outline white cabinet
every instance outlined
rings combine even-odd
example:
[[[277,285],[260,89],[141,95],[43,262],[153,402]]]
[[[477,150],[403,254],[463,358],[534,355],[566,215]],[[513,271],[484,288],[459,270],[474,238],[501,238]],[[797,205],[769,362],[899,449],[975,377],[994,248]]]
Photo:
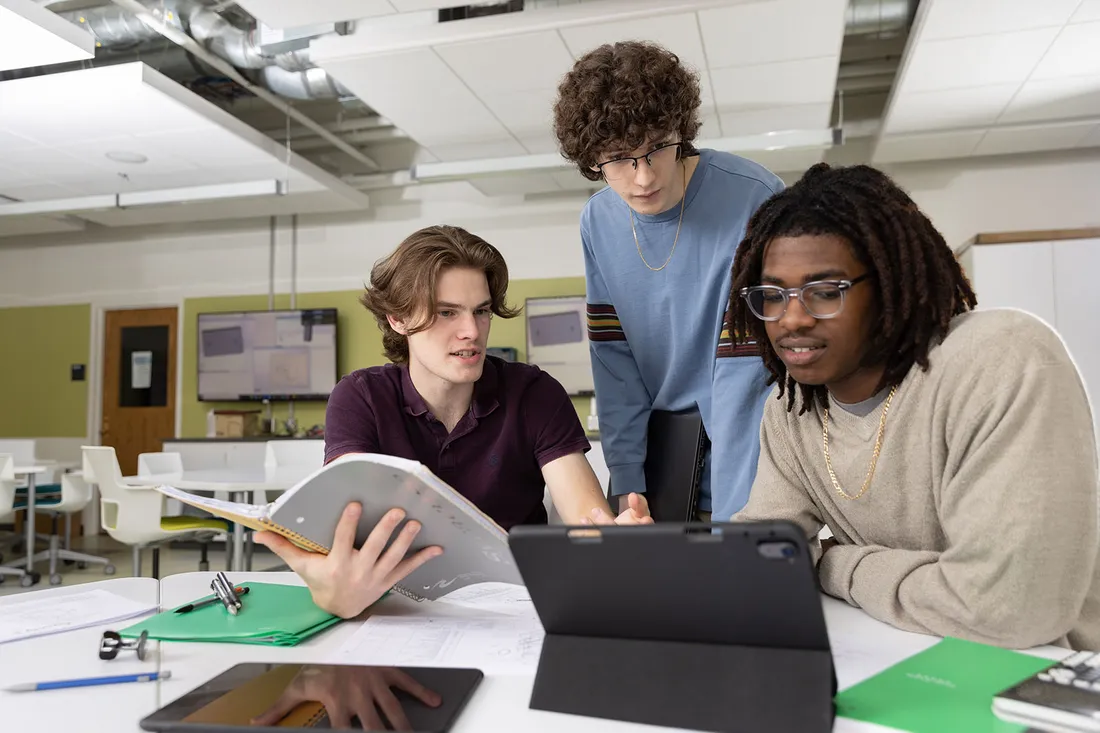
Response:
[[[1100,238],[973,246],[971,276],[980,308],[1007,307],[1019,308],[1035,314],[1054,327],[1063,338],[1083,377],[1096,418],[1100,393],[1100,258]]]

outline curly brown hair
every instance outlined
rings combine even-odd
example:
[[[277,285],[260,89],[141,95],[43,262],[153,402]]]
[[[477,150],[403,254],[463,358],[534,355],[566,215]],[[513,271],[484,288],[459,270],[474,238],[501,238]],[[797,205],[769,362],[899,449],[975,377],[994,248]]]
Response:
[[[430,327],[434,321],[436,285],[441,272],[453,268],[466,268],[484,271],[489,286],[492,313],[503,318],[518,316],[519,310],[509,308],[505,301],[509,280],[507,265],[501,253],[483,239],[459,227],[440,225],[420,229],[405,239],[396,250],[373,267],[368,285],[359,302],[372,313],[382,333],[384,355],[394,363],[406,363],[409,358],[408,337],[392,329],[388,316],[412,324],[407,329],[408,334],[420,332]]]
[[[955,254],[928,217],[902,189],[882,171],[863,165],[835,168],[822,162],[810,168],[798,183],[768,199],[753,215],[732,266],[731,325],[739,343],[758,342],[772,382],[778,382],[778,396],[787,395],[787,411],[794,409],[796,387],[802,393],[800,415],[810,410],[815,401],[822,407],[828,406],[828,390],[822,385],[800,385],[789,374],[769,341],[764,322],[754,316],[740,294],[741,289],[760,284],[766,248],[775,238],[808,235],[834,235],[846,240],[877,282],[877,303],[881,313],[864,357],[864,363],[886,365],[879,389],[899,384],[914,365],[927,370],[931,345],[945,337],[953,317],[976,307],[978,300]]]
[[[670,51],[652,42],[625,41],[600,46],[581,57],[560,83],[554,110],[554,128],[562,156],[574,163],[585,178],[594,181],[601,179],[601,173],[591,169],[599,162],[597,156],[610,150],[632,151],[661,136],[676,133],[684,155],[694,153],[693,142],[701,125],[699,111],[701,104],[699,76]]]

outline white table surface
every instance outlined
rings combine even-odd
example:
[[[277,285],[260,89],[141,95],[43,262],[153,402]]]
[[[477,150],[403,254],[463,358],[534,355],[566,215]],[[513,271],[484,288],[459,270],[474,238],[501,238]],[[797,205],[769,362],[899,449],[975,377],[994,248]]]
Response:
[[[159,708],[157,683],[130,683],[52,691],[16,693],[0,692],[0,718],[4,731],[40,731],[44,732],[86,730],[90,732],[136,731],[139,714]],[[31,639],[0,644],[0,688],[22,683],[156,671],[158,662],[153,645],[148,648],[146,661],[139,661],[134,652],[122,651],[115,660],[100,660],[97,654],[103,630],[124,628],[138,621],[138,617],[130,620]],[[65,587],[58,587],[0,597],[0,614],[7,605],[47,597],[61,597],[100,588],[142,603],[156,604],[159,584],[153,578],[115,578],[107,580]]]
[[[103,662],[96,655],[102,628],[82,630],[0,646],[0,687],[21,682],[136,671],[171,670],[171,679],[152,683],[131,683],[106,687],[27,693],[0,693],[0,705],[6,729],[48,732],[73,730],[74,714],[79,714],[80,730],[90,733],[137,733],[139,720],[237,663],[254,661],[312,663],[323,662],[356,632],[359,622],[345,622],[294,648],[209,643],[151,642],[146,663],[138,663],[133,653],[122,652],[115,661]],[[454,733],[494,731],[616,733],[643,729],[635,724],[532,710],[528,707],[534,676],[486,676],[456,723]],[[901,631],[870,618],[863,612],[832,598],[822,597],[840,690],[938,642],[938,638]],[[161,608],[171,608],[209,594],[209,583],[215,573],[195,573],[166,576],[159,586]],[[141,600],[155,599],[158,587],[152,579],[121,578],[75,587],[43,590],[35,593],[71,593],[96,586]],[[294,573],[228,573],[231,582],[302,583]],[[889,729],[838,717],[833,731],[845,733],[878,733]],[[416,603],[400,596],[389,596],[382,604],[414,608],[427,615],[432,613],[432,603]],[[1067,655],[1068,650],[1044,646],[1029,653],[1053,659]],[[30,596],[0,597],[0,612],[5,602]],[[645,726],[646,731],[675,730]]]

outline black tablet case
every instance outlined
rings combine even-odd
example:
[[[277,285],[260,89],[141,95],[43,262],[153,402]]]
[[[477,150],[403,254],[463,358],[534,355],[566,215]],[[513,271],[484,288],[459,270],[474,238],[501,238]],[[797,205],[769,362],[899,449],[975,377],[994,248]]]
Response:
[[[510,534],[510,547],[546,632],[530,704],[530,708],[633,722],[714,731],[787,731],[807,733],[831,731],[834,717],[835,674],[819,591],[805,538],[793,523],[778,522],[601,527],[597,530],[552,526],[518,526]],[[771,558],[761,555],[760,543],[789,542],[794,556]]]

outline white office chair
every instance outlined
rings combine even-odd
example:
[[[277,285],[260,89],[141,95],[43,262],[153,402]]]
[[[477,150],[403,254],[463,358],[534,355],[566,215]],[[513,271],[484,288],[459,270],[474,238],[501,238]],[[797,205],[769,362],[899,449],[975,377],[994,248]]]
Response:
[[[141,576],[141,550],[147,547],[153,552],[153,577],[159,577],[159,545],[173,540],[194,539],[201,543],[202,554],[198,569],[209,570],[207,555],[209,541],[217,534],[228,532],[228,522],[210,517],[164,516],[163,496],[150,485],[135,486],[122,483],[121,471],[114,448],[103,446],[83,446],[84,469],[83,473],[85,480],[98,485],[100,493],[101,524],[111,537],[133,548],[134,576]]]
[[[324,465],[324,440],[316,439],[290,439],[266,441],[264,467],[266,476],[270,478],[282,469],[293,468],[296,474],[304,474],[320,468]],[[267,503],[266,492],[255,492],[254,503]]]
[[[307,465],[314,468],[321,468],[324,462],[324,439],[288,439],[267,441],[265,449],[265,470],[269,471],[281,467]]]
[[[138,454],[138,474],[142,476],[149,475],[174,475],[181,474],[184,470],[181,454],[177,452],[151,452]]]
[[[182,457],[179,452],[151,452],[138,454],[138,476],[158,475],[180,477],[184,471]],[[166,499],[165,506],[165,516],[178,516],[185,513],[184,506],[178,499]]]
[[[105,575],[113,575],[116,569],[108,558],[74,551],[67,547],[61,547],[62,537],[59,532],[58,521],[64,517],[65,523],[65,540],[67,546],[71,526],[70,521],[71,515],[82,511],[92,499],[92,488],[84,479],[81,471],[61,474],[60,491],[46,496],[36,496],[36,513],[46,513],[51,515],[53,519],[52,531],[48,537],[49,549],[34,554],[33,561],[49,561],[49,581],[51,585],[59,585],[62,581],[62,577],[58,571],[58,561],[71,561],[82,567],[89,563],[103,565]],[[26,508],[26,498],[16,496],[15,509]],[[25,566],[27,561],[25,557],[10,563],[10,567]]]
[[[0,524],[14,523],[16,495],[16,482],[14,472],[14,461],[10,453],[0,453]],[[20,578],[22,587],[30,587],[34,581],[24,570],[15,567],[0,565],[0,582],[7,576],[15,576]]]

